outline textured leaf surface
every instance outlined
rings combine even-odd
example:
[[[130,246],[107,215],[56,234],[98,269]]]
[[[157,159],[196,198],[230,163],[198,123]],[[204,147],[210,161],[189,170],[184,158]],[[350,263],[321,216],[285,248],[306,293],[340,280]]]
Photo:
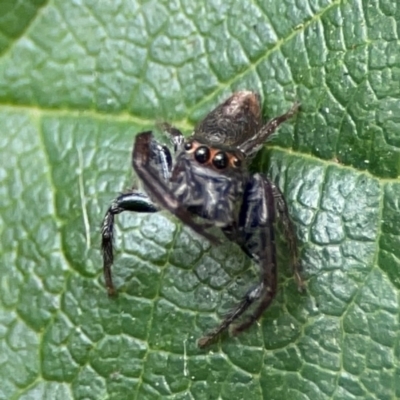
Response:
[[[400,10],[396,2],[367,0],[294,2],[277,0],[242,2],[232,0],[176,1],[0,1],[0,399],[266,399],[270,400],[341,399],[392,399],[400,397],[399,276],[400,110]],[[288,265],[284,242],[279,242],[280,281],[277,299],[259,323],[238,338],[225,337],[206,352],[197,348],[196,341],[204,331],[216,325],[222,316],[258,278],[256,268],[230,243],[214,248],[166,213],[154,215],[124,215],[118,219],[117,254],[114,276],[120,295],[115,301],[107,298],[102,280],[98,229],[105,209],[116,194],[131,186],[134,179],[130,170],[130,150],[135,133],[152,127],[157,121],[168,120],[189,133],[195,122],[234,90],[243,88],[261,91],[265,101],[265,114],[271,117],[287,110],[296,99],[302,103],[301,112],[281,129],[269,148],[253,167],[268,173],[285,192],[301,245],[307,292],[299,295]]]

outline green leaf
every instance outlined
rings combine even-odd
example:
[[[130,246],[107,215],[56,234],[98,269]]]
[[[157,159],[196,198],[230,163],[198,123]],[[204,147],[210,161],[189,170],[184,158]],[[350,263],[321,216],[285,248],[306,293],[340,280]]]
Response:
[[[399,338],[400,252],[400,178],[400,85],[400,9],[394,1],[327,0],[238,2],[233,0],[173,1],[31,1],[16,2],[0,1],[0,400],[27,399],[265,399],[269,400],[338,399],[392,399],[400,397],[400,342]],[[269,118],[285,111],[297,100],[302,104],[300,114],[281,127],[272,144],[262,153],[253,169],[266,172],[284,191],[299,238],[306,293],[297,292],[283,240],[278,241],[280,277],[277,299],[259,322],[236,339],[227,335],[209,349],[198,350],[197,341],[257,280],[257,268],[230,242],[215,248],[165,212],[152,215],[122,215],[118,218],[114,275],[120,297],[108,299],[103,283],[98,228],[111,199],[137,181],[131,172],[130,151],[135,133],[152,128],[159,121],[168,120],[189,134],[196,122],[236,89],[258,90],[264,98],[264,112]]]

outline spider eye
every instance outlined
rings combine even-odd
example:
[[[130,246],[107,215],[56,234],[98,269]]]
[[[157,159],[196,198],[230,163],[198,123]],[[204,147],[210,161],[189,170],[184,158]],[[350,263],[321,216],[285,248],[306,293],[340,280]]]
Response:
[[[210,152],[207,146],[201,146],[197,148],[195,152],[195,160],[202,164],[207,162],[209,160],[210,156]]]
[[[237,158],[234,158],[233,163],[234,167],[239,168],[241,165],[241,160]]]
[[[189,151],[190,150],[191,150],[193,146],[192,142],[186,142],[184,145],[185,150]]]
[[[223,152],[219,152],[214,156],[213,160],[213,164],[216,168],[221,169],[223,169],[227,167],[228,165],[228,156]]]

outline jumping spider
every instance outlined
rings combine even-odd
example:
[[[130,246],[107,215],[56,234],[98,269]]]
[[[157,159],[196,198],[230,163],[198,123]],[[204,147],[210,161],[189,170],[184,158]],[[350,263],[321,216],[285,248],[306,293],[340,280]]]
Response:
[[[286,203],[280,190],[266,177],[258,173],[251,175],[247,168],[249,162],[279,125],[292,116],[298,109],[297,103],[286,113],[263,124],[259,95],[248,90],[235,93],[212,111],[199,123],[190,137],[185,139],[180,131],[165,123],[162,128],[170,136],[174,149],[174,158],[166,146],[159,144],[153,137],[151,131],[140,133],[135,139],[132,156],[133,168],[143,184],[146,194],[135,190],[120,195],[114,200],[106,213],[102,226],[102,251],[105,282],[110,295],[116,294],[111,275],[113,260],[113,232],[115,215],[124,211],[145,212],[156,212],[162,209],[168,210],[196,232],[214,243],[220,241],[206,230],[213,225],[219,227],[228,239],[238,244],[247,255],[259,264],[261,275],[260,282],[248,291],[240,303],[229,312],[219,326],[199,340],[199,347],[205,347],[242,315],[256,301],[260,301],[251,315],[234,327],[233,333],[239,333],[253,324],[271,303],[277,291],[277,273],[274,225],[276,212],[282,221],[284,233],[290,250],[293,269],[299,288],[303,287],[299,272],[298,253],[292,223],[289,217]],[[204,223],[197,222],[194,217],[200,217]]]

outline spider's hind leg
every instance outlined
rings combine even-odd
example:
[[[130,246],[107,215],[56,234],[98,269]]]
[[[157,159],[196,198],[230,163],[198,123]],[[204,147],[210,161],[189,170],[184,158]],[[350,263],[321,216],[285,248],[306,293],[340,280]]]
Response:
[[[291,263],[293,271],[299,291],[304,290],[305,286],[300,274],[301,266],[299,260],[297,241],[293,224],[290,218],[287,205],[282,193],[279,188],[275,184],[271,184],[276,205],[276,209],[278,213],[279,218],[283,226],[283,232],[289,248],[291,259]]]

